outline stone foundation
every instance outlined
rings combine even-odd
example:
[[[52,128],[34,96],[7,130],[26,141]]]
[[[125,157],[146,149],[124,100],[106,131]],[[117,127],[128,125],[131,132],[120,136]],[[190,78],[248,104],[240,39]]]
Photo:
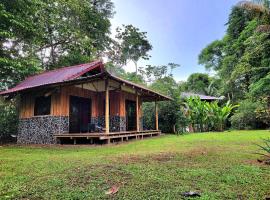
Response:
[[[18,144],[56,144],[56,141],[53,136],[54,134],[69,133],[69,117],[65,116],[38,116],[24,119],[20,119],[19,122],[17,141]],[[110,132],[115,132],[126,131],[126,118],[118,116],[110,116]],[[105,127],[105,119],[104,115],[99,117],[91,117],[91,123],[96,124],[101,127]],[[140,130],[142,130],[143,125],[141,117],[140,120]]]
[[[68,133],[69,131],[69,119],[68,117],[58,116],[36,116],[38,117],[34,117],[25,119],[20,119],[19,122],[17,141],[18,144],[55,144],[56,140],[54,139],[53,134],[62,133]]]
[[[126,131],[126,117],[120,117],[120,131]]]

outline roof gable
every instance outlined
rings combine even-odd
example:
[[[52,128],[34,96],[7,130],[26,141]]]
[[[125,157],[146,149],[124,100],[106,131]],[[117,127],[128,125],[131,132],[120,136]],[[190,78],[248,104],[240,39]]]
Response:
[[[171,98],[149,89],[145,87],[131,82],[115,76],[108,72],[104,67],[103,63],[100,61],[95,61],[95,62],[78,65],[69,67],[65,67],[50,71],[44,72],[40,74],[29,77],[15,87],[10,89],[6,91],[0,92],[0,95],[6,95],[11,94],[16,92],[20,92],[29,89],[36,88],[40,86],[48,86],[62,84],[72,84],[85,83],[94,79],[102,79],[102,76],[106,76],[118,82],[125,84],[143,91],[157,100],[172,100]]]
[[[84,64],[61,68],[49,71],[46,71],[40,74],[35,75],[27,78],[23,81],[17,85],[17,86],[6,91],[0,92],[1,95],[15,92],[40,86],[52,84],[56,83],[60,83],[66,81],[73,80],[81,76],[86,73],[95,69],[100,68],[100,71],[104,71],[104,69],[103,65],[101,61],[97,61],[93,62]]]

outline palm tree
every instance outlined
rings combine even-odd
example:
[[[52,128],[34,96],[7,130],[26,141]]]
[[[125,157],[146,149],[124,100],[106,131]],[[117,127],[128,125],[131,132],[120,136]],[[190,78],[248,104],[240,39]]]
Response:
[[[242,1],[238,3],[238,7],[239,6],[248,10],[250,10],[263,13],[269,13],[270,5],[270,1],[268,0],[254,0],[250,1]]]
[[[253,0],[251,1],[242,1],[238,3],[238,6],[247,10],[254,12],[254,14],[259,15],[259,17],[265,16],[269,19],[267,20],[270,21],[270,1],[268,0]],[[270,24],[268,23],[266,24],[264,24],[257,27],[256,31],[259,32],[270,32]]]

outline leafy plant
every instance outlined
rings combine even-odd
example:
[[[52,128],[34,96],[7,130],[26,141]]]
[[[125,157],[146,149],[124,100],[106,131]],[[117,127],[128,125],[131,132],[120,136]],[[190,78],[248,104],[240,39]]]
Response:
[[[15,101],[7,102],[0,98],[0,140],[3,141],[9,140],[12,134],[16,135],[17,133],[18,118],[18,114],[16,110],[16,103]]]
[[[242,130],[253,129],[263,128],[265,126],[263,122],[266,112],[263,112],[267,109],[266,108],[262,103],[261,101],[255,101],[248,99],[245,100],[240,102],[240,106],[231,118],[230,120],[233,128]]]
[[[270,164],[270,138],[266,139],[263,139],[263,145],[261,145],[257,144],[257,145],[263,153],[256,153],[263,156],[266,158],[265,163]]]
[[[234,108],[238,107],[238,105],[232,105],[229,100],[224,106],[220,106],[219,107],[218,102],[213,102],[211,103],[203,101],[198,97],[191,97],[187,99],[186,100],[186,115],[189,119],[194,130],[196,131],[200,131],[200,132],[212,130],[220,131],[224,131],[226,121],[229,116]]]

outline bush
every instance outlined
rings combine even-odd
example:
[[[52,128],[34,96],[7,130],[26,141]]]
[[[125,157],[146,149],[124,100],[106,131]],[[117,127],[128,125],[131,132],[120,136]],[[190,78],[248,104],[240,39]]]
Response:
[[[260,108],[260,103],[256,102],[253,102],[249,100],[245,100],[241,102],[240,101],[240,105],[238,109],[235,113],[231,118],[231,120],[232,128],[241,130],[252,129],[258,129],[258,128],[262,127],[262,123],[256,116],[256,110],[259,106]]]
[[[0,99],[0,142],[3,142],[11,139],[11,135],[13,134],[17,134],[18,119],[18,115],[16,107],[16,102],[15,100],[7,102],[2,99]]]
[[[143,129],[146,130],[154,130],[155,128],[155,110],[154,103],[150,103],[146,102],[148,103],[143,103]]]
[[[180,109],[179,103],[175,100],[173,101],[164,102],[160,102],[158,103],[159,123],[159,129],[164,133],[172,133],[175,132],[176,133],[185,132],[185,127],[189,124],[185,121],[187,120],[183,113]],[[144,129],[149,130],[154,130],[155,128],[155,107],[154,103],[144,103],[143,106],[143,125]]]
[[[190,124],[195,132],[214,131],[224,131],[227,120],[234,108],[238,107],[238,105],[233,105],[228,101],[225,105],[221,106],[216,101],[211,103],[203,101],[198,97],[194,98],[195,97],[191,97],[186,99],[185,107],[186,111],[186,115],[189,120],[191,124]]]

